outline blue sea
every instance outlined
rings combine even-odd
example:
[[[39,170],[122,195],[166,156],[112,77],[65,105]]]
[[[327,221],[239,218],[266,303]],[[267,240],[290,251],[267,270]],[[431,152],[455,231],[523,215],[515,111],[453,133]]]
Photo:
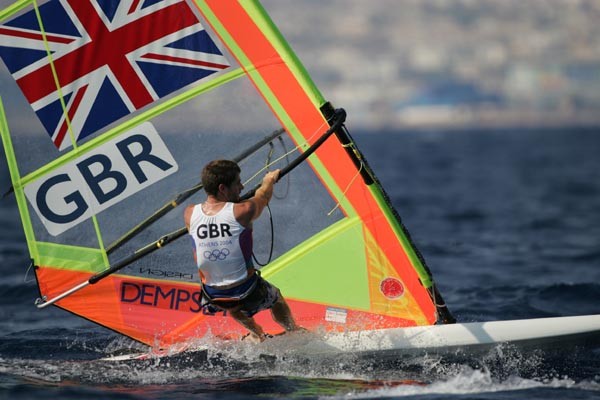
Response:
[[[526,129],[399,132],[351,132],[382,183],[429,266],[449,308],[460,322],[600,314],[600,129],[576,128],[549,130]],[[8,195],[0,204],[0,399],[262,399],[267,398],[436,399],[600,399],[600,347],[575,348],[567,352],[530,350],[526,352],[507,346],[499,346],[484,353],[447,357],[425,354],[391,360],[368,359],[352,362],[337,360],[321,363],[297,363],[284,360],[205,360],[200,357],[167,358],[135,363],[106,363],[97,360],[129,342],[113,333],[55,308],[37,310],[33,303],[38,295],[32,272],[28,270],[29,259],[14,198]],[[0,191],[10,187],[4,157],[0,157]]]

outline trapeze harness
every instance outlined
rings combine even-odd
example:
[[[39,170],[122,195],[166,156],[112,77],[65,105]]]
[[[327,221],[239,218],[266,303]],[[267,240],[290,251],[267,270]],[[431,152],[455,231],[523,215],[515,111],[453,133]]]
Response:
[[[200,204],[194,207],[190,220],[189,234],[191,235],[196,253],[197,264],[202,282],[202,307],[217,302],[220,306],[235,305],[250,295],[256,287],[259,280],[257,272],[249,275],[248,270],[253,268],[252,259],[252,230],[244,227],[236,220],[233,211],[234,203],[228,202],[216,215],[205,215]]]

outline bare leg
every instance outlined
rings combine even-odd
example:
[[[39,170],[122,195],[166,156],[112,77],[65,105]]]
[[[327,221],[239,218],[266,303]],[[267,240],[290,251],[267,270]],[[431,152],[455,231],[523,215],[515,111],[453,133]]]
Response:
[[[285,300],[281,294],[279,294],[279,297],[271,309],[271,313],[274,320],[287,331],[291,331],[303,329],[297,325],[292,315],[289,307]]]
[[[253,338],[261,342],[265,339],[265,335],[263,330],[261,326],[257,324],[254,318],[247,316],[237,309],[236,311],[230,311],[230,315],[239,323],[250,331]]]

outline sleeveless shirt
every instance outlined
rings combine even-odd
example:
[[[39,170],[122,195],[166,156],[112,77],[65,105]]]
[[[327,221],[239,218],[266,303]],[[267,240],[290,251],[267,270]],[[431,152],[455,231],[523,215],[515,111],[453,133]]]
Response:
[[[197,265],[206,285],[216,287],[235,284],[244,281],[247,277],[247,269],[253,266],[251,261],[252,251],[252,230],[244,227],[236,220],[233,211],[234,203],[228,202],[216,215],[205,215],[200,204],[195,206],[191,216],[189,233],[192,237],[196,252]]]

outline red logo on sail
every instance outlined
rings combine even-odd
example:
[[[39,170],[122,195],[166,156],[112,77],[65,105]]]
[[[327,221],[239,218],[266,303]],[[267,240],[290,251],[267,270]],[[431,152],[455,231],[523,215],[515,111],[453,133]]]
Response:
[[[380,286],[380,290],[386,298],[391,299],[396,299],[400,297],[404,294],[404,286],[400,280],[396,278],[389,277],[381,281]]]

